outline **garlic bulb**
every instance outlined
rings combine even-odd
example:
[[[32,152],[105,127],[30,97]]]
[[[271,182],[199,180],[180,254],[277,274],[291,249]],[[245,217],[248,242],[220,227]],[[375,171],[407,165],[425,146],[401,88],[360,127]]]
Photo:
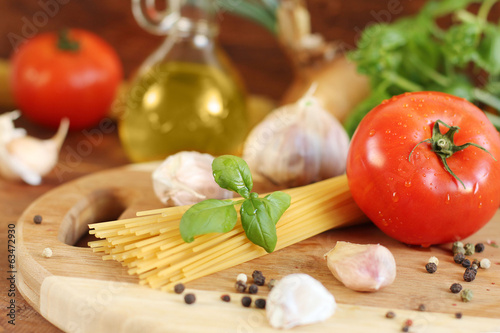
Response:
[[[15,128],[13,121],[20,116],[20,111],[13,111],[0,115],[0,173],[4,178],[12,180],[21,179],[31,185],[40,185],[42,177],[51,171],[57,163],[60,149],[68,131],[69,123],[68,119],[63,119],[55,136],[47,140],[41,140],[27,135],[25,130],[21,128]]]
[[[324,321],[334,314],[337,306],[334,296],[318,281],[306,274],[291,274],[278,281],[269,294],[266,306],[266,315],[271,327],[288,329],[300,325],[304,325]]]
[[[396,262],[391,252],[384,246],[377,244],[375,245],[371,244],[365,245],[339,241],[332,250],[325,254],[328,267],[334,276],[348,288],[357,291],[376,291],[391,284],[395,280],[396,274]]]
[[[152,174],[154,192],[161,202],[167,205],[190,205],[208,199],[229,199],[233,197],[233,192],[220,188],[213,178],[211,167],[214,157],[208,154],[204,154],[197,152],[189,152],[186,151],[177,153],[166,158],[156,170]]]
[[[345,172],[346,159],[349,146],[349,138],[341,124],[329,113],[320,107],[316,99],[312,97],[315,87],[313,86],[306,95],[296,103],[284,106],[273,111],[251,131],[245,142],[243,152],[243,159],[248,163],[254,179],[254,185],[260,189],[271,190],[294,187],[309,184],[321,180],[337,176]]]

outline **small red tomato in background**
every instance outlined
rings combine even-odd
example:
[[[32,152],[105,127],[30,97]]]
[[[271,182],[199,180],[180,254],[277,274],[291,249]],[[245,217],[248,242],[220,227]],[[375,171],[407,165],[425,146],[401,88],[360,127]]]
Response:
[[[500,135],[481,110],[464,99],[438,92],[419,92],[396,96],[376,107],[361,121],[351,141],[346,170],[349,186],[354,199],[364,213],[386,234],[405,243],[426,246],[460,240],[476,232],[490,220],[500,206]],[[457,146],[469,143],[478,144],[489,152],[471,145],[456,152],[444,160],[456,177],[446,170],[442,159],[435,151],[449,148],[448,143],[439,136],[435,142],[434,152],[430,140],[437,122],[439,132],[444,136],[450,129],[443,124],[460,127],[451,137]]]
[[[58,33],[45,33],[34,37],[21,46],[18,51],[14,53],[11,59],[11,84],[16,104],[25,116],[34,122],[49,127],[54,128],[58,126],[61,119],[65,117],[70,119],[70,129],[82,129],[95,125],[108,113],[116,95],[123,76],[122,66],[119,58],[113,48],[102,39],[94,34],[84,30],[72,29]]]

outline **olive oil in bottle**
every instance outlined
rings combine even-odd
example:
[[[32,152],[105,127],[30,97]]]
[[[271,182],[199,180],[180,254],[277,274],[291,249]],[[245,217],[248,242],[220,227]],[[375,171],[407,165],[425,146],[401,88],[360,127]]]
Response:
[[[124,116],[120,123],[119,133],[123,145],[130,158],[135,162],[162,159],[171,154],[185,150],[193,150],[217,155],[237,153],[247,133],[247,119],[244,93],[234,81],[218,68],[203,64],[184,62],[166,62],[154,66],[144,75],[136,80],[130,89]]]
[[[155,1],[139,0],[132,2],[133,13],[138,23],[147,30],[158,35],[168,35],[162,45],[146,59],[129,89],[124,108],[124,112],[119,122],[119,133],[122,145],[131,160],[135,162],[161,160],[170,155],[180,151],[198,151],[214,155],[229,154],[238,154],[248,131],[248,124],[245,95],[243,89],[233,68],[216,43],[217,27],[214,17],[215,0],[191,0],[186,2],[177,0],[168,0],[169,6],[166,11],[157,11],[154,5]]]

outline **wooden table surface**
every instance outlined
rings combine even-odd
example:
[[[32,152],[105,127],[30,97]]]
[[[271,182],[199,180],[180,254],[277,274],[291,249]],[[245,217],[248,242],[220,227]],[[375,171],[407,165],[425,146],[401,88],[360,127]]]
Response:
[[[3,217],[0,222],[0,332],[60,332],[57,328],[48,322],[29,306],[17,291],[15,297],[16,310],[15,327],[7,324],[6,307],[10,302],[7,260],[7,226],[16,221],[29,204],[45,192],[73,179],[95,172],[129,163],[121,147],[115,130],[106,134],[97,127],[91,130],[70,133],[61,151],[59,164],[44,180],[43,184],[37,187],[0,179],[0,211]],[[20,1],[0,1],[0,32],[3,37],[0,41],[0,58],[8,58],[15,47],[14,37],[52,30],[64,27],[78,27],[88,29],[101,35],[117,50],[123,62],[127,78],[147,55],[155,49],[162,40],[158,37],[149,35],[138,27],[131,14],[129,2],[120,0],[100,1]],[[290,62],[273,36],[261,27],[243,19],[227,14],[219,17],[220,30],[219,41],[234,62],[250,92],[278,100],[286,90],[294,76]],[[308,0],[307,4],[312,16],[312,31],[321,33],[329,40],[340,40],[353,46],[361,30],[372,22],[393,20],[403,15],[417,11],[424,0],[385,0],[381,1],[365,0],[350,1],[344,0]],[[24,120],[20,120],[17,126],[26,127],[31,135],[47,138],[53,133]],[[44,12],[48,20],[36,21],[42,17]],[[42,7],[42,3],[51,3],[52,7]],[[82,146],[91,147],[83,151]],[[89,137],[89,133],[94,133],[94,137]]]

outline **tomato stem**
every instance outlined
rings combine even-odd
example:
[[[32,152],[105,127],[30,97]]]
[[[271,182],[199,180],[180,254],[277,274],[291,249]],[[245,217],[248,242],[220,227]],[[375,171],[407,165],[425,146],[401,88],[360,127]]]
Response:
[[[466,187],[459,177],[450,169],[447,163],[447,158],[451,157],[454,153],[462,150],[470,146],[478,148],[486,152],[496,161],[495,157],[485,148],[475,143],[468,143],[458,146],[454,144],[454,136],[460,128],[457,126],[450,126],[438,119],[434,124],[432,133],[432,137],[417,143],[411,151],[407,160],[411,161],[411,155],[417,146],[425,142],[429,142],[431,146],[431,150],[436,153],[443,163],[445,170],[451,174],[454,178],[460,182],[465,190]],[[442,134],[439,127],[439,123],[449,129],[445,134]]]
[[[79,50],[80,46],[79,42],[69,37],[69,31],[66,29],[64,29],[59,32],[59,36],[57,44],[58,49],[65,51],[70,51],[75,52]]]

